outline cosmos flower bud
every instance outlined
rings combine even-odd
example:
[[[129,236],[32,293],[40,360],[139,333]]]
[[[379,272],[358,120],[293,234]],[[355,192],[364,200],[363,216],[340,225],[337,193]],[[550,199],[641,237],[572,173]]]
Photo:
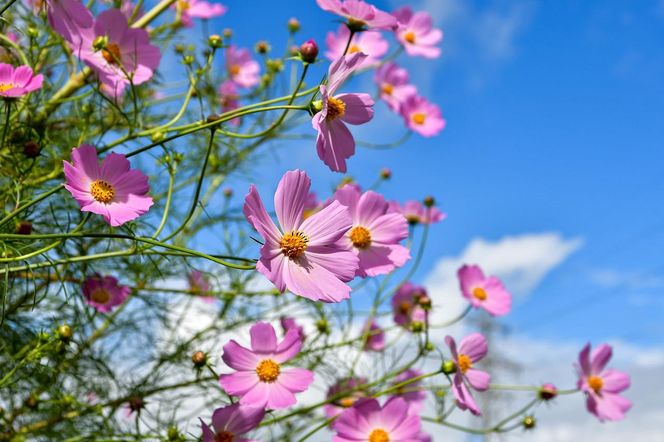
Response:
[[[73,334],[72,330],[70,326],[66,324],[62,324],[64,325],[60,325],[57,329],[57,333],[59,337],[62,341],[67,342],[72,338]]]
[[[232,29],[229,28],[225,28],[222,33],[222,34],[225,39],[229,39],[232,38],[233,34],[233,33]]]
[[[435,205],[435,200],[432,196],[428,196],[424,198],[423,202],[426,207],[431,207]]]
[[[37,407],[39,403],[39,397],[35,394],[33,393],[28,396],[24,402],[24,405],[28,408],[33,409],[37,408]]]
[[[321,319],[316,322],[316,327],[319,332],[323,334],[327,334],[330,332],[329,327],[327,320],[323,319]]]
[[[318,55],[319,51],[318,45],[316,43],[313,39],[309,39],[300,46],[299,50],[302,61],[306,63],[314,63]]]
[[[30,235],[32,232],[32,224],[31,222],[26,220],[22,220],[16,224],[16,233],[22,235]]]
[[[535,417],[531,415],[526,415],[522,420],[522,424],[524,428],[524,429],[529,430],[535,428],[536,424],[536,419]]]
[[[392,174],[391,170],[388,168],[383,168],[380,172],[380,177],[385,180],[387,180],[391,178]]]
[[[145,406],[145,402],[142,397],[138,396],[133,396],[135,397],[131,397],[128,401],[128,406],[132,413],[133,412],[137,412],[144,408]]]
[[[215,48],[216,49],[222,47],[223,41],[222,37],[216,34],[212,34],[208,39],[208,43],[211,48]]]
[[[204,352],[200,351],[196,351],[192,356],[192,361],[195,367],[199,368],[205,366],[207,362],[207,356]]]
[[[557,395],[557,389],[554,385],[550,383],[546,383],[541,386],[538,392],[538,395],[540,399],[547,401],[552,399],[556,397]]]
[[[430,297],[426,295],[420,295],[418,299],[418,304],[425,310],[430,310],[432,305],[432,302]]]
[[[104,35],[104,36],[97,36],[93,42],[93,48],[98,51],[105,48],[107,46],[108,42],[108,37]]]
[[[212,123],[217,121],[221,118],[219,115],[215,114],[211,114],[206,118],[207,123]]]
[[[178,54],[182,54],[185,52],[186,48],[183,44],[179,44],[179,43],[174,46],[174,51]]]
[[[456,371],[456,366],[453,360],[448,360],[443,363],[441,369],[443,373],[448,375],[450,374],[454,374]]]
[[[287,26],[290,33],[295,33],[299,31],[301,27],[300,23],[298,19],[294,17],[293,17],[288,20]]]
[[[423,322],[419,321],[413,321],[410,325],[411,332],[418,333],[423,331],[425,327],[425,325]]]
[[[31,140],[24,143],[23,150],[24,155],[30,158],[34,158],[40,155],[41,149],[41,148],[37,142]]]
[[[260,41],[256,43],[255,47],[255,51],[260,54],[265,54],[269,52],[271,48],[268,42],[266,41]]]
[[[156,132],[151,136],[151,140],[154,144],[155,143],[161,140],[165,137],[164,133],[160,131]]]
[[[226,188],[224,189],[223,190],[223,195],[227,198],[228,198],[232,197],[233,193],[233,189],[231,188]]]

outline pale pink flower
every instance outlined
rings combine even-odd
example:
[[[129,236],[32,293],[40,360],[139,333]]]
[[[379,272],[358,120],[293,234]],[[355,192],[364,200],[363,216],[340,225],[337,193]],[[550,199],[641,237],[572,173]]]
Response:
[[[351,226],[352,222],[347,208],[338,202],[334,202],[305,220],[303,216],[305,203],[310,187],[310,180],[304,171],[295,170],[285,173],[280,182],[274,197],[275,210],[281,229],[277,227],[269,216],[255,187],[252,185],[244,203],[244,213],[247,219],[265,240],[256,269],[270,280],[282,292],[287,289],[295,294],[313,300],[328,302],[338,302],[349,297],[351,289],[346,283],[354,277],[358,264],[358,259],[355,253],[347,249],[341,240]]]
[[[83,32],[87,29],[91,29],[94,25],[94,18],[92,14],[83,4],[80,0],[45,0],[48,20],[51,27],[67,41],[73,43],[79,40]],[[38,1],[33,1],[33,9],[39,10],[42,2]]]
[[[214,296],[199,296],[210,292],[211,288],[210,282],[209,282],[207,277],[203,273],[198,270],[193,269],[187,276],[187,280],[189,285],[189,289],[193,294],[198,295],[201,300],[207,303],[212,303],[216,300]]]
[[[355,152],[355,141],[352,135],[344,123],[356,125],[366,123],[372,119],[374,113],[373,106],[375,101],[366,93],[351,93],[334,95],[339,87],[366,58],[365,54],[358,52],[343,57],[331,64],[328,74],[328,84],[320,86],[322,109],[312,118],[312,126],[318,132],[317,141],[317,149],[318,155],[331,170],[339,172],[346,172],[346,159],[350,158]]]
[[[479,416],[481,413],[467,385],[479,391],[484,391],[489,388],[490,380],[490,375],[483,371],[474,368],[474,364],[485,357],[488,351],[487,343],[485,337],[478,333],[474,333],[462,339],[457,350],[456,342],[450,335],[446,336],[445,341],[451,352],[456,369],[452,386],[452,390],[459,408],[463,410],[469,410],[473,414]]]
[[[212,428],[200,420],[202,429],[202,433],[203,442],[253,442],[249,439],[241,437],[258,426],[265,416],[265,411],[262,407],[258,408],[235,403],[215,410],[212,416]]]
[[[442,115],[440,108],[436,105],[417,95],[409,96],[401,105],[400,113],[406,123],[407,127],[425,137],[431,137],[436,135],[445,128],[446,122]]]
[[[424,287],[416,285],[410,282],[406,282],[398,288],[391,301],[393,312],[393,318],[395,323],[409,330],[413,323],[425,323],[428,315],[426,310],[420,304],[421,297],[428,297],[426,289]]]
[[[226,67],[230,80],[241,87],[248,88],[259,84],[259,75],[260,67],[257,61],[253,59],[250,51],[245,48],[238,48],[232,45],[226,49]]]
[[[346,185],[334,193],[333,199],[349,208],[353,224],[343,241],[348,248],[356,253],[359,259],[359,265],[356,275],[361,277],[374,276],[386,274],[404,265],[410,258],[409,250],[399,243],[408,237],[408,225],[404,217],[397,213],[388,213],[388,202],[378,193],[371,191],[361,193],[357,186]]]
[[[239,94],[237,84],[230,80],[226,80],[219,86],[219,96],[222,112],[230,112],[238,108],[239,108]],[[233,118],[230,122],[232,125],[237,126],[240,124],[240,118]]]
[[[223,4],[201,0],[178,0],[170,7],[176,9],[180,15],[181,21],[184,26],[189,27],[193,27],[193,18],[204,19],[209,19],[221,16],[226,13],[227,9]]]
[[[282,341],[278,343],[274,328],[268,323],[259,322],[251,327],[250,331],[251,341],[251,349],[244,348],[233,339],[224,346],[223,361],[237,372],[230,374],[221,374],[219,383],[227,394],[240,397],[240,404],[269,409],[283,409],[294,405],[297,401],[294,393],[304,392],[314,380],[314,375],[311,371],[299,368],[293,368],[285,369],[282,365],[298,354],[302,345],[302,338],[295,328],[289,330]]]
[[[380,92],[380,98],[384,100],[393,111],[398,111],[403,103],[411,96],[416,95],[417,91],[416,87],[409,83],[409,75],[406,69],[399,67],[395,62],[388,62],[379,67],[376,71],[374,76],[374,80],[378,87]]]
[[[413,381],[397,389],[394,395],[403,399],[407,402],[410,414],[419,414],[423,409],[427,394],[425,390],[418,388],[421,387],[422,381],[418,380],[419,381]],[[393,385],[396,385],[405,382],[423,375],[423,373],[416,369],[409,369],[395,377]]]
[[[384,350],[385,346],[385,334],[382,328],[378,325],[376,321],[372,318],[366,322],[363,328],[362,333],[363,336],[366,335],[366,337],[363,349],[366,351],[372,351],[379,352]]]
[[[459,269],[457,273],[463,297],[467,299],[474,308],[482,308],[494,316],[501,316],[507,314],[511,309],[511,304],[512,296],[504,287],[500,279],[494,276],[485,277],[480,267],[476,265],[464,265]]]
[[[421,428],[421,421],[419,416],[409,414],[408,404],[400,397],[390,397],[382,408],[376,399],[365,399],[358,402],[351,408],[347,409],[333,422],[332,426],[336,433],[332,442],[356,442],[360,441],[377,442],[416,442]]]
[[[413,12],[410,7],[405,6],[393,12],[399,23],[397,30],[395,32],[397,39],[404,47],[407,54],[413,56],[422,56],[426,58],[437,58],[440,54],[441,50],[436,45],[443,39],[443,34],[441,30],[433,27],[432,18],[430,14],[424,11]]]
[[[360,0],[316,0],[319,7],[324,10],[338,15],[345,18],[349,27],[357,31],[368,28],[379,29],[395,29],[398,23],[396,18],[388,13],[378,9],[372,5]]]
[[[285,335],[290,329],[295,329],[299,334],[303,341],[306,337],[304,331],[304,327],[298,324],[294,318],[290,317],[280,317],[280,324]]]
[[[350,45],[346,54],[361,52],[367,55],[366,59],[361,63],[360,67],[369,67],[380,61],[381,57],[387,53],[389,46],[388,42],[376,31],[365,31],[354,35]],[[329,31],[326,37],[326,44],[328,49],[324,55],[331,61],[337,60],[343,56],[350,36],[350,31],[346,25],[341,24],[336,33]]]
[[[587,409],[601,421],[613,421],[623,419],[626,413],[632,406],[631,401],[618,394],[630,387],[630,376],[624,372],[606,367],[612,355],[612,348],[606,344],[601,345],[591,352],[591,347],[588,343],[579,354],[579,362],[576,367],[579,377],[577,387],[585,393]]]
[[[83,282],[82,287],[83,295],[87,303],[93,307],[98,311],[104,313],[109,312],[115,307],[123,303],[130,294],[131,288],[119,284],[117,279],[111,276],[103,276],[96,274],[89,277]]]
[[[43,81],[43,75],[39,74],[35,75],[33,71],[29,66],[23,65],[16,68],[9,64],[4,63],[0,63],[0,97],[8,99],[13,99],[27,94],[41,88]]]
[[[81,211],[99,214],[112,226],[119,226],[146,213],[153,204],[152,198],[147,195],[149,188],[147,177],[138,170],[130,170],[130,163],[124,155],[113,153],[108,154],[99,165],[96,149],[92,146],[84,144],[72,150],[72,163],[64,161],[65,187],[72,195],[81,207]]]
[[[335,397],[333,401],[329,402],[323,407],[325,415],[329,418],[335,417],[342,413],[346,409],[352,407],[358,400],[367,397],[366,385],[368,382],[367,378],[357,377],[338,379],[334,384],[329,387],[327,391],[326,398],[328,401]]]
[[[411,225],[422,224],[430,224],[439,222],[445,219],[448,216],[434,206],[428,207],[416,200],[408,200],[402,207],[397,201],[391,201],[389,211],[401,213]]]
[[[94,70],[102,83],[104,91],[112,96],[119,97],[129,83],[139,85],[151,79],[160,62],[161,54],[159,48],[151,44],[146,30],[129,27],[126,17],[119,9],[109,9],[98,15],[95,21],[94,28],[84,30],[80,36],[70,43],[75,54]],[[99,50],[94,47],[100,37],[107,40]]]

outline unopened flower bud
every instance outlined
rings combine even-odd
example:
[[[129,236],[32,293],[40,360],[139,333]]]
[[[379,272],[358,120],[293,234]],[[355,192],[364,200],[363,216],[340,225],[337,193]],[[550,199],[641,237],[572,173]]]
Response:
[[[21,220],[23,221],[19,221],[16,225],[16,233],[22,235],[30,235],[32,232],[32,224],[31,222],[26,220]]]
[[[313,39],[309,39],[300,46],[299,50],[301,59],[306,63],[314,63],[319,53],[319,49],[316,43]]]
[[[410,330],[415,333],[419,333],[423,331],[425,327],[425,324],[421,321],[413,321],[410,325]]]
[[[225,28],[222,33],[222,34],[225,39],[229,39],[232,38],[233,34],[233,33],[232,29],[229,28]]]
[[[108,37],[104,35],[105,36],[98,36],[93,42],[93,50],[94,48],[97,52],[98,51],[106,47],[108,43]]]
[[[431,352],[435,350],[435,345],[431,342],[427,342],[425,346],[426,353],[427,352]]]
[[[260,41],[256,43],[255,47],[255,51],[259,54],[265,54],[269,52],[271,48],[267,41]]]
[[[24,404],[27,408],[34,409],[38,406],[39,401],[39,397],[35,394],[31,394],[25,399]]]
[[[387,180],[391,178],[392,174],[391,170],[388,168],[383,168],[380,172],[380,177],[385,180]]]
[[[447,375],[454,374],[457,370],[456,364],[451,360],[449,360],[444,362],[441,368],[442,372]]]
[[[299,31],[301,27],[300,23],[298,19],[294,17],[293,17],[288,20],[287,26],[290,33],[295,33]]]
[[[424,198],[423,202],[426,207],[431,207],[435,205],[435,200],[432,196],[428,196]]]
[[[195,59],[196,58],[192,55],[185,55],[183,58],[183,63],[186,65],[190,65],[194,63]]]
[[[232,197],[233,193],[233,189],[231,188],[226,188],[224,189],[223,190],[223,195],[227,198],[228,198]]]
[[[182,54],[184,53],[186,49],[184,45],[179,43],[174,45],[174,51],[178,54]]]
[[[57,329],[57,333],[59,337],[61,340],[66,342],[70,341],[73,335],[73,334],[72,330],[70,326],[66,324],[62,324],[64,325],[60,325]]]
[[[538,392],[538,395],[540,399],[547,401],[552,399],[556,397],[557,395],[557,389],[554,385],[550,383],[546,383],[541,386]]]
[[[217,34],[212,34],[208,39],[208,43],[211,48],[215,48],[216,49],[222,47],[223,41],[222,37]]]
[[[196,351],[192,356],[192,361],[195,367],[199,368],[205,366],[207,362],[207,356],[204,352],[200,351]]]
[[[208,116],[206,120],[208,124],[209,123],[212,123],[217,121],[220,120],[221,117],[218,115],[216,114],[212,114]]]
[[[316,327],[319,332],[323,334],[327,334],[330,332],[328,323],[326,319],[321,319],[316,322]]]
[[[418,304],[425,310],[430,310],[432,305],[432,301],[430,297],[426,295],[420,295],[418,299]]]
[[[536,424],[536,419],[535,417],[531,415],[526,415],[522,420],[522,424],[524,428],[524,429],[529,430],[535,428]]]
[[[184,441],[184,438],[180,433],[176,426],[172,426],[168,428],[167,433],[167,437],[169,442],[177,442]]]
[[[159,131],[157,132],[155,132],[151,137],[151,141],[154,143],[161,141],[165,136],[163,132]]]
[[[26,33],[27,33],[28,37],[33,38],[37,38],[39,35],[39,29],[33,26],[29,26]]]
[[[134,396],[128,400],[128,405],[131,411],[135,412],[139,411],[144,408],[145,404],[145,402],[142,397],[138,396]]]
[[[26,142],[25,143],[23,147],[23,153],[26,157],[33,158],[34,158],[40,155],[41,149],[40,145],[36,142],[31,140]]]

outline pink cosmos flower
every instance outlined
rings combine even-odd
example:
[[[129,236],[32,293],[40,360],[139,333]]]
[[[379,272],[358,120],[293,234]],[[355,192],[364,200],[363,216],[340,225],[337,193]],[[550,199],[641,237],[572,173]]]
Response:
[[[39,74],[35,76],[33,71],[29,66],[25,65],[20,66],[15,69],[12,65],[4,63],[0,63],[0,97],[11,99],[23,96],[42,87],[43,79],[43,75]]]
[[[398,23],[396,18],[390,14],[380,10],[372,5],[360,0],[316,0],[319,7],[324,10],[338,15],[345,18],[349,27],[351,27],[355,30],[362,30],[367,28],[380,29],[395,29]]]
[[[346,54],[352,54],[357,52],[361,52],[367,55],[366,59],[361,63],[360,67],[368,67],[373,65],[380,61],[381,57],[387,53],[389,46],[388,42],[383,38],[379,32],[370,31],[366,31],[354,35],[350,45]],[[337,60],[343,56],[350,36],[350,31],[346,25],[341,24],[336,33],[332,32],[328,32],[326,39],[327,50],[324,55],[331,61]]]
[[[417,91],[416,87],[409,83],[409,75],[406,69],[399,67],[395,62],[388,62],[379,67],[376,71],[374,77],[374,82],[378,85],[380,92],[380,98],[384,100],[393,111],[398,111],[403,102],[411,96],[416,95]]]
[[[385,334],[382,328],[378,325],[374,319],[370,319],[365,325],[362,332],[363,335],[367,334],[366,340],[364,344],[364,351],[372,351],[379,352],[385,349]]]
[[[103,216],[106,221],[113,227],[119,226],[146,213],[153,204],[152,198],[147,195],[149,188],[147,177],[138,170],[130,170],[130,163],[124,155],[113,153],[108,154],[99,165],[96,149],[92,146],[84,144],[72,151],[72,163],[64,161],[65,187],[77,201],[82,211],[95,213]]]
[[[358,264],[358,257],[344,246],[341,240],[351,226],[352,222],[347,208],[338,202],[334,202],[305,220],[303,218],[304,206],[310,187],[310,180],[304,171],[286,171],[279,184],[274,198],[275,210],[281,229],[274,224],[264,207],[256,188],[252,185],[245,199],[243,212],[250,223],[266,241],[260,250],[261,256],[255,268],[270,280],[282,292],[287,289],[297,295],[313,300],[328,302],[338,302],[349,297],[351,289],[346,283],[354,277]]]
[[[309,192],[306,198],[304,203],[304,207],[303,218],[306,219],[321,210],[324,206],[318,199],[315,192]]]
[[[418,201],[411,200],[406,202],[403,206],[400,206],[398,202],[394,201],[390,202],[390,211],[401,213],[411,225],[422,224],[431,224],[439,222],[445,219],[448,216],[435,207],[428,207]]]
[[[587,399],[586,404],[588,411],[593,414],[601,421],[610,421],[621,420],[632,405],[631,401],[618,394],[630,387],[630,377],[626,373],[613,369],[605,369],[612,355],[612,348],[606,344],[599,345],[591,354],[591,347],[588,343],[579,354],[579,362],[576,367],[579,377],[577,387],[585,393]]]
[[[145,408],[146,403],[144,399],[138,395],[134,397],[130,398],[124,406],[124,415],[126,419],[130,418],[135,411],[138,415],[144,407]]]
[[[457,272],[463,297],[467,299],[474,308],[482,308],[494,316],[501,316],[507,314],[511,309],[511,294],[504,287],[500,279],[494,276],[485,277],[480,267],[476,265],[463,265]]]
[[[456,370],[453,381],[452,390],[457,402],[458,407],[463,410],[470,410],[472,414],[479,416],[481,413],[472,396],[467,384],[476,390],[480,391],[484,391],[489,388],[490,380],[490,374],[472,367],[475,363],[485,357],[488,351],[486,339],[479,333],[475,333],[465,337],[461,341],[457,351],[456,341],[449,335],[445,337],[445,341],[452,354]]]
[[[201,420],[202,434],[203,442],[251,442],[251,440],[241,437],[258,426],[264,417],[266,411],[262,408],[251,407],[237,403],[214,410],[212,417],[212,429]]]
[[[189,286],[189,290],[196,295],[204,294],[210,292],[211,286],[207,278],[203,273],[198,270],[193,270],[187,275],[187,279]],[[201,300],[208,303],[212,303],[215,301],[215,297],[211,296],[200,296]]]
[[[295,319],[291,317],[280,317],[280,324],[285,335],[290,329],[296,330],[299,334],[303,341],[305,340],[306,336],[304,332],[304,326],[298,325]]]
[[[86,278],[82,285],[82,291],[86,302],[100,312],[106,313],[111,311],[114,307],[122,304],[129,295],[131,290],[129,287],[120,285],[117,279],[111,276],[101,276],[96,274]]]
[[[178,0],[170,7],[176,9],[180,15],[181,22],[186,27],[193,27],[193,23],[192,18],[209,19],[221,16],[226,13],[227,9],[224,5],[218,3],[203,1],[205,0]]]
[[[230,367],[238,371],[231,374],[221,374],[220,379],[221,386],[228,395],[240,396],[239,404],[271,409],[282,409],[294,405],[297,401],[294,393],[304,392],[313,381],[315,375],[311,371],[299,368],[284,369],[282,365],[299,353],[302,345],[302,338],[296,329],[289,329],[283,340],[278,343],[274,328],[270,324],[259,322],[251,327],[250,331],[251,341],[251,349],[247,349],[232,340],[224,346],[223,360]]]
[[[356,125],[363,124],[371,120],[374,113],[373,109],[374,101],[368,94],[360,93],[351,93],[334,96],[337,89],[348,77],[367,58],[365,54],[359,52],[342,57],[330,65],[328,73],[328,84],[320,86],[322,108],[312,119],[312,127],[318,131],[317,142],[317,149],[318,155],[331,170],[346,173],[346,159],[351,157],[355,152],[355,142],[352,135],[344,123]]]
[[[414,381],[397,389],[395,396],[400,397],[406,401],[409,407],[409,414],[419,414],[423,409],[427,394],[425,390],[418,390],[418,388],[421,384],[421,381]],[[420,376],[424,373],[415,369],[409,369],[395,377],[393,384],[395,385]]]
[[[402,104],[400,109],[400,113],[406,123],[407,127],[425,137],[431,137],[436,135],[445,128],[446,122],[442,116],[440,108],[419,95],[414,95],[407,98]]]
[[[226,67],[230,80],[237,84],[238,86],[248,88],[253,86],[259,83],[259,77],[260,65],[252,57],[251,52],[245,48],[237,48],[231,44],[226,50]]]
[[[441,30],[433,27],[432,18],[429,13],[422,11],[414,13],[410,7],[405,6],[393,12],[399,23],[397,30],[395,32],[397,39],[403,46],[407,54],[413,56],[422,56],[426,58],[435,58],[439,57],[441,50],[436,45],[442,40],[443,34]]]
[[[558,392],[557,388],[554,384],[550,383],[544,383],[540,388],[538,392],[539,398],[546,401],[554,399],[557,396]]]
[[[130,0],[122,0],[120,6],[120,10],[127,19],[129,21],[133,19],[134,20],[143,16],[144,12],[142,6],[140,6],[134,17],[134,12],[136,5]]]
[[[332,442],[355,442],[359,441],[382,442],[386,441],[393,442],[417,442],[416,436],[420,433],[421,424],[420,417],[416,415],[410,415],[408,404],[400,397],[391,397],[382,408],[376,399],[365,399],[358,402],[351,408],[347,409],[333,422],[332,427],[337,432]]]
[[[415,285],[410,282],[407,282],[400,286],[392,298],[391,302],[393,310],[395,323],[409,330],[413,323],[418,323],[425,324],[427,317],[427,311],[423,309],[419,302],[420,298],[427,295],[425,287]]]
[[[84,29],[70,44],[74,53],[95,71],[103,86],[103,90],[111,96],[119,97],[128,83],[139,85],[151,79],[160,62],[161,54],[159,48],[151,44],[147,30],[128,27],[127,17],[118,9],[109,9],[99,14],[96,19],[93,28]],[[95,49],[95,42],[99,46],[99,37],[107,40],[101,49]]]
[[[47,15],[50,26],[67,41],[71,44],[80,38],[82,32],[87,29],[91,29],[94,25],[94,18],[92,14],[83,4],[80,0],[45,0],[47,8]],[[35,0],[32,7],[38,11],[41,7],[41,2]]]
[[[388,202],[378,193],[371,191],[361,193],[357,186],[346,185],[334,193],[334,199],[349,209],[353,223],[352,227],[343,241],[347,248],[354,251],[359,259],[359,266],[356,272],[356,276],[365,277],[387,274],[396,268],[403,266],[410,258],[409,249],[398,243],[408,237],[408,226],[404,217],[399,214],[388,212]]]
[[[367,393],[365,387],[368,382],[366,378],[355,377],[340,379],[328,389],[326,397],[327,401],[336,396],[337,399],[327,403],[324,407],[324,412],[329,419],[339,415],[346,409],[351,407],[359,400],[366,397]],[[343,397],[337,397],[337,396],[344,395]],[[347,395],[344,394],[348,391]]]

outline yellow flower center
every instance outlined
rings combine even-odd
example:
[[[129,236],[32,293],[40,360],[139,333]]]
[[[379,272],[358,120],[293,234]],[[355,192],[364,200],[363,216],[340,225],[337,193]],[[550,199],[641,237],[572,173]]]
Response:
[[[238,65],[234,64],[229,67],[229,71],[231,75],[231,76],[235,76],[239,74],[241,70],[241,67]]]
[[[389,442],[390,440],[388,433],[384,430],[379,428],[380,429],[375,429],[370,433],[369,438],[369,442]]]
[[[8,90],[12,89],[16,86],[12,83],[0,83],[0,92],[4,92]]]
[[[260,362],[256,368],[256,372],[261,382],[265,382],[270,383],[274,382],[278,377],[280,373],[280,368],[279,364],[270,359],[265,359]]]
[[[177,6],[180,11],[185,11],[189,9],[190,7],[189,1],[185,0],[180,0],[177,2]]]
[[[353,406],[356,400],[354,397],[350,396],[348,397],[346,397],[339,400],[339,405],[344,408],[349,408]]]
[[[226,431],[220,431],[222,432],[216,434],[215,438],[215,442],[233,442],[234,437],[233,433]]]
[[[590,388],[597,394],[599,394],[602,389],[604,385],[604,382],[602,378],[597,376],[589,376],[587,382]]]
[[[103,203],[108,203],[112,201],[115,195],[115,190],[112,185],[108,182],[104,180],[96,180],[90,184],[90,192],[93,198],[97,201]]]
[[[307,248],[309,240],[308,236],[304,232],[298,231],[292,231],[285,233],[280,242],[280,246],[283,254],[287,256],[288,258],[293,259],[300,257]]]
[[[366,228],[361,226],[355,226],[350,232],[349,236],[354,246],[360,249],[365,249],[371,245],[371,236],[370,231]]]
[[[407,301],[404,300],[399,303],[398,308],[399,312],[404,315],[409,313],[412,305],[411,302]]]
[[[341,100],[333,97],[329,97],[327,104],[327,120],[333,120],[344,115],[346,110],[346,104]]]
[[[110,297],[110,293],[106,290],[102,288],[98,288],[91,293],[90,297],[93,302],[100,304],[105,304],[109,301]]]
[[[414,44],[416,40],[416,36],[414,32],[413,31],[409,31],[404,34],[404,40],[411,44]]]
[[[424,124],[426,120],[426,116],[425,114],[420,112],[415,112],[417,113],[412,114],[411,119],[414,123],[420,125]]]
[[[389,95],[390,95],[393,93],[393,89],[394,89],[393,85],[388,83],[384,83],[381,88],[381,90],[384,94]]]
[[[361,52],[361,48],[357,45],[353,44],[354,45],[351,45],[348,51],[349,55],[350,54],[358,52]]]
[[[458,365],[460,369],[464,375],[471,367],[472,369],[472,361],[470,357],[464,354],[459,354],[458,357]]]
[[[104,59],[110,64],[121,64],[121,51],[119,45],[115,43],[108,43],[105,48],[100,51]]]
[[[474,288],[472,293],[474,297],[481,301],[482,301],[486,300],[488,296],[486,292],[483,288],[479,287],[475,287],[477,288]]]

